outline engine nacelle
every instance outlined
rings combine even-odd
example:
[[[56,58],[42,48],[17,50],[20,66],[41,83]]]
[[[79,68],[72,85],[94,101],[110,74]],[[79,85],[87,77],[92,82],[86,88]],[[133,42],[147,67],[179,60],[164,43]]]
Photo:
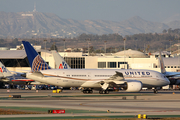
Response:
[[[142,84],[140,81],[127,81],[126,83],[126,87],[123,88],[128,92],[139,92],[142,88],[143,85]]]

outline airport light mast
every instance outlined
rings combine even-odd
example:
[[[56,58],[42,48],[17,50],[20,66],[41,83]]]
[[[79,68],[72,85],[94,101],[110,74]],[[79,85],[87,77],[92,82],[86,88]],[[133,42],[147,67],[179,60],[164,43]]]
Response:
[[[105,54],[106,52],[106,45],[107,41],[104,41],[105,45]]]
[[[168,40],[170,41],[170,55],[171,53],[171,44],[172,40]]]
[[[89,39],[85,39],[88,43],[88,57],[89,55],[89,42],[91,41],[90,37]]]
[[[44,40],[45,44],[45,62],[46,60],[46,44],[47,40],[46,39]]]
[[[126,38],[122,39],[124,40],[124,70],[125,68],[125,44]]]
[[[174,40],[178,40],[178,69],[180,67],[179,62],[179,38],[175,38]]]
[[[64,51],[63,49],[64,53],[64,58],[65,56],[65,39],[63,39],[64,43]]]

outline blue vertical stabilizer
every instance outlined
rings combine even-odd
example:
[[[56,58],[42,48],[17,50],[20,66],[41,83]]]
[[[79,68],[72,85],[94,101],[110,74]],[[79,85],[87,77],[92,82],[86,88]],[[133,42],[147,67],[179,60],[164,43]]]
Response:
[[[30,43],[26,41],[22,41],[23,44],[29,61],[29,63],[31,67],[32,73],[33,71],[37,71],[51,69],[50,67],[41,57],[36,51]]]

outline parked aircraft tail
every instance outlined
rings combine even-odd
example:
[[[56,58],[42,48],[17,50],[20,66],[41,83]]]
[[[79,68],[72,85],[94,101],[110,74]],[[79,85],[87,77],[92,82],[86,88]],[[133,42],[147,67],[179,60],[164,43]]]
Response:
[[[60,55],[57,51],[53,50],[50,52],[52,52],[55,62],[55,68],[58,69],[70,69],[70,67],[63,58],[61,55],[60,57]]]
[[[11,72],[7,69],[6,68],[0,61],[0,77],[7,77],[12,76]]]
[[[37,71],[51,69],[51,68],[41,57],[31,45],[30,43],[26,41],[22,41],[23,44],[28,58],[30,66],[31,66],[31,70],[32,72]]]
[[[161,73],[165,74],[166,72],[163,59],[161,53],[161,51],[159,51],[159,59],[160,65]]]

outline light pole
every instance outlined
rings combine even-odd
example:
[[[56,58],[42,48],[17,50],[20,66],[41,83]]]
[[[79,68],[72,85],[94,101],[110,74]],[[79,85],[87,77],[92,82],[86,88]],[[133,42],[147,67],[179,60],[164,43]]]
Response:
[[[45,62],[46,60],[46,44],[47,40],[46,39],[44,40],[45,44]]]
[[[106,52],[106,45],[107,41],[104,41],[105,45],[105,54]]]
[[[173,40],[169,40],[170,42],[170,55],[171,53],[171,41]]]
[[[65,51],[65,39],[63,39],[64,43],[64,53]]]
[[[136,51],[137,49],[137,38],[135,38],[136,44]]]
[[[57,43],[55,41],[54,43],[54,50],[56,50],[55,44]]]
[[[178,40],[178,53],[177,51],[178,55],[178,69],[180,65],[179,64],[179,38],[175,38],[175,40]]]
[[[124,43],[124,70],[125,68],[125,44],[126,38],[123,39]]]
[[[91,41],[90,37],[89,39],[86,39],[88,43],[88,57],[89,55],[89,42]]]

